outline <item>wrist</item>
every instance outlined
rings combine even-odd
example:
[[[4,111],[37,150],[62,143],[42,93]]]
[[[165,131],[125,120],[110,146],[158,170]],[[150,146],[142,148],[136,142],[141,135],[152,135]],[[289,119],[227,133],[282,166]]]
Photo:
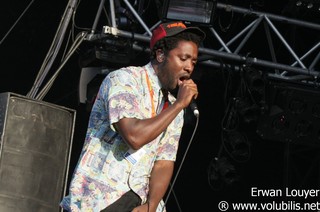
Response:
[[[185,107],[181,102],[177,101],[176,101],[171,105],[174,107],[179,111],[183,110]]]
[[[156,211],[158,204],[157,204],[153,202],[148,200],[146,203],[148,208],[148,212],[151,212]]]

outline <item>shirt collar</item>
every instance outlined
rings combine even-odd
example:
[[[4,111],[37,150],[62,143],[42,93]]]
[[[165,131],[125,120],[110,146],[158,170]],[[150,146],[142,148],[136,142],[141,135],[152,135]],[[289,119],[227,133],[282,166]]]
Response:
[[[148,75],[151,82],[151,85],[154,91],[159,92],[157,91],[161,90],[161,88],[162,86],[160,81],[152,65],[151,66],[151,62],[149,62],[149,63],[145,65],[146,70]]]

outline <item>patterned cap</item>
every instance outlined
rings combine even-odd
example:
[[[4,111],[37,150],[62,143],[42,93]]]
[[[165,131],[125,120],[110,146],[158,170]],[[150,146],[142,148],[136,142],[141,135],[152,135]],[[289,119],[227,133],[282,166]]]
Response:
[[[196,27],[186,27],[186,25],[180,21],[176,22],[174,22],[164,23],[160,24],[157,28],[153,30],[153,33],[150,42],[150,49],[152,49],[156,42],[166,37],[168,37],[173,36],[185,31],[192,32],[196,34],[201,37],[202,41],[204,39],[206,35],[205,34],[200,28]]]

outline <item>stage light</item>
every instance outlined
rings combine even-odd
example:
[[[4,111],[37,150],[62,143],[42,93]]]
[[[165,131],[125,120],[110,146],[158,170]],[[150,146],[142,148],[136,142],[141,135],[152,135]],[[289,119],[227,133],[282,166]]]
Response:
[[[239,181],[239,176],[233,164],[232,165],[226,157],[215,157],[211,162],[211,163],[208,168],[208,176],[209,184],[212,189],[217,190],[221,189],[225,186],[230,186],[236,182]]]
[[[319,101],[320,95],[320,90],[316,87],[307,87],[295,83],[279,82],[271,82],[268,88],[269,92],[268,97],[269,95],[268,109],[260,116],[257,128],[257,132],[262,138],[270,140],[275,140],[294,143],[298,144],[319,146],[320,144],[319,140],[320,124],[320,105]]]
[[[308,12],[311,13],[306,15],[319,14],[320,6],[320,1],[318,0],[298,0],[295,2],[293,2],[297,8],[300,8],[298,9],[302,11],[300,12]]]
[[[313,3],[308,3],[307,6],[308,9],[311,9],[313,7]]]
[[[133,52],[132,47],[132,41],[129,39],[117,37],[118,38],[112,37],[108,37],[110,38],[101,39],[100,42],[96,43],[95,48],[95,54],[96,58],[102,61],[114,64],[129,64],[130,61],[132,57]]]
[[[297,115],[302,113],[306,110],[307,106],[306,102],[302,101],[304,100],[296,99],[292,99],[289,103],[289,109],[293,114]]]
[[[238,98],[236,104],[237,111],[238,111],[241,117],[245,123],[251,123],[257,121],[260,115],[261,111],[260,107],[256,104],[252,103],[248,98]]]
[[[265,80],[262,74],[262,72],[251,67],[245,67],[244,70],[244,77],[248,87],[249,91],[250,94],[256,103],[261,103],[262,100],[264,100],[265,90]]]
[[[116,6],[116,19],[117,27],[120,29],[127,30],[131,30],[135,28],[136,28],[137,24],[136,22],[137,22],[132,13],[126,8],[122,7],[120,3],[119,2]]]
[[[162,19],[169,20],[180,20],[185,22],[201,24],[202,25],[212,25],[217,2],[216,0],[165,0],[163,5],[162,12]]]
[[[241,162],[245,161],[250,157],[251,147],[251,146],[245,134],[241,133],[238,131],[226,131],[224,132],[223,133],[223,142],[225,149],[229,154],[232,158],[239,162]]]
[[[281,114],[283,115],[278,116],[274,119],[272,123],[272,127],[275,133],[277,134],[282,132],[288,129],[290,125],[290,123],[286,116],[287,115]]]
[[[308,121],[304,120],[301,120],[296,124],[295,129],[295,133],[298,138],[303,137],[309,136],[311,133],[313,129],[312,123]]]

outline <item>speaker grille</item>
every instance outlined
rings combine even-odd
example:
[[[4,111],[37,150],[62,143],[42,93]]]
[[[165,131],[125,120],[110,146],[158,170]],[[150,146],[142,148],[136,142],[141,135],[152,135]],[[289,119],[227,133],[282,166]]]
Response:
[[[70,153],[73,135],[75,112],[69,109],[44,102],[36,101],[7,93],[0,96],[6,99],[6,107],[6,111],[0,114],[4,114],[2,133],[0,159],[0,212],[19,211],[47,211],[60,211],[59,203],[65,192],[68,166],[69,166]]]

